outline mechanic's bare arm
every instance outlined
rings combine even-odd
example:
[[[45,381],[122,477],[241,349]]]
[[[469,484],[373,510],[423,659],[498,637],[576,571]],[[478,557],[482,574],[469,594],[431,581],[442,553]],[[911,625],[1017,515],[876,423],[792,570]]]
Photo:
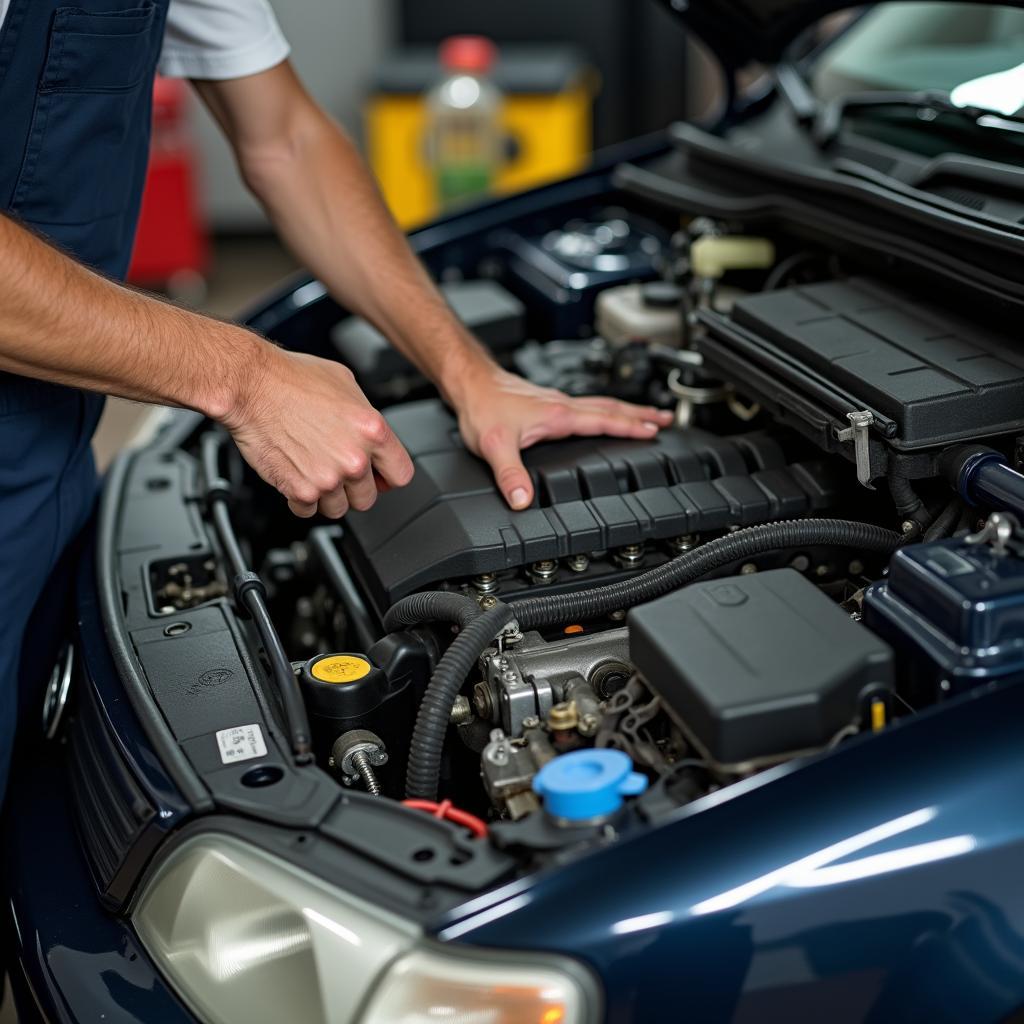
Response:
[[[501,370],[454,317],[395,225],[353,143],[310,97],[287,61],[263,73],[223,82],[198,81],[193,84],[231,140],[244,179],[268,211],[282,237],[343,306],[367,318],[437,385],[456,411],[467,444],[491,464],[503,493],[513,507],[525,507],[532,498],[532,483],[521,462],[520,449],[547,438],[587,433],[646,438],[671,421],[670,414],[605,398],[571,399],[556,391],[539,388]]]
[[[368,405],[349,371],[337,363],[285,352],[241,327],[185,311],[112,282],[78,264],[6,216],[0,215],[0,369],[133,399],[193,408],[225,424],[233,433],[243,453],[260,475],[283,493],[296,513],[310,516],[318,506],[328,515],[343,515],[349,506],[368,508],[377,493],[374,472],[389,485],[402,486],[412,477],[411,461],[380,415]]]

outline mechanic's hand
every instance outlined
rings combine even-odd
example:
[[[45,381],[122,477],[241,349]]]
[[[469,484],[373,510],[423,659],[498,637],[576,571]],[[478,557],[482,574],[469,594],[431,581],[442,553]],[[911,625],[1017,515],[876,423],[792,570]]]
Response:
[[[380,413],[373,408],[356,384],[352,371],[339,363],[268,346],[267,365],[253,375],[253,381],[242,401],[224,420],[244,457],[261,478],[282,492],[295,515],[308,518],[318,511],[330,518],[340,518],[350,509],[367,510],[375,503],[378,492],[407,484],[414,474],[411,459]]]
[[[629,438],[649,438],[673,421],[673,413],[648,406],[638,406],[607,397],[570,397],[554,389],[540,387],[494,365],[488,368],[471,386],[461,387],[452,400],[457,412],[462,436],[469,449],[489,462],[500,490],[512,509],[525,509],[534,498],[534,489],[521,457],[521,450],[546,439],[557,439],[575,435],[586,436],[606,435]]]

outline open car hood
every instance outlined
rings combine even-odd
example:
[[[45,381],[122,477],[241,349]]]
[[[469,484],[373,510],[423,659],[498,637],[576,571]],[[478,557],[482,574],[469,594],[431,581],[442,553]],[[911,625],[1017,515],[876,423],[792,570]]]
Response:
[[[849,0],[659,0],[709,46],[728,69],[740,68],[753,60],[772,65],[782,59],[787,48],[800,33],[825,15],[859,6]],[[1021,6],[1024,0],[1004,0],[1006,6]]]

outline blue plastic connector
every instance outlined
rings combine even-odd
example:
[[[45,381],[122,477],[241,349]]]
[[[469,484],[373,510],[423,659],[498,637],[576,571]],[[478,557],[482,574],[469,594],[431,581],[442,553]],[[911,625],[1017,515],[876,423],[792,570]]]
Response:
[[[624,797],[638,795],[647,788],[648,780],[643,774],[634,771],[631,759],[622,751],[611,749],[586,749],[561,755],[544,765],[534,778],[533,789],[542,798],[545,810],[556,819],[579,822],[605,817],[617,811],[622,805]]]

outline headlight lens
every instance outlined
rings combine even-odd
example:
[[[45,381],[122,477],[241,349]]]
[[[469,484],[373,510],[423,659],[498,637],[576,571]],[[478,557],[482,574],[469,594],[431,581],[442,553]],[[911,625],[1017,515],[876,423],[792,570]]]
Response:
[[[421,950],[406,955],[385,975],[360,1024],[573,1024],[591,1019],[581,986],[566,973],[535,964],[528,965],[503,963],[494,956],[475,962],[468,957]]]
[[[179,846],[148,883],[133,917],[140,938],[181,995],[204,1020],[226,1024],[293,1021],[327,1024],[351,1021],[380,971],[392,960],[413,946],[418,932],[409,923],[340,892],[282,860],[227,835],[204,834]]]
[[[580,971],[556,958],[523,961],[518,954],[476,953],[425,943],[414,924],[335,888],[279,858],[224,834],[203,834],[177,847],[148,882],[132,918],[141,940],[181,996],[203,1020],[216,1024],[278,1024],[287,1019],[309,1024],[441,1024],[580,1024],[591,1019],[597,1003]]]

